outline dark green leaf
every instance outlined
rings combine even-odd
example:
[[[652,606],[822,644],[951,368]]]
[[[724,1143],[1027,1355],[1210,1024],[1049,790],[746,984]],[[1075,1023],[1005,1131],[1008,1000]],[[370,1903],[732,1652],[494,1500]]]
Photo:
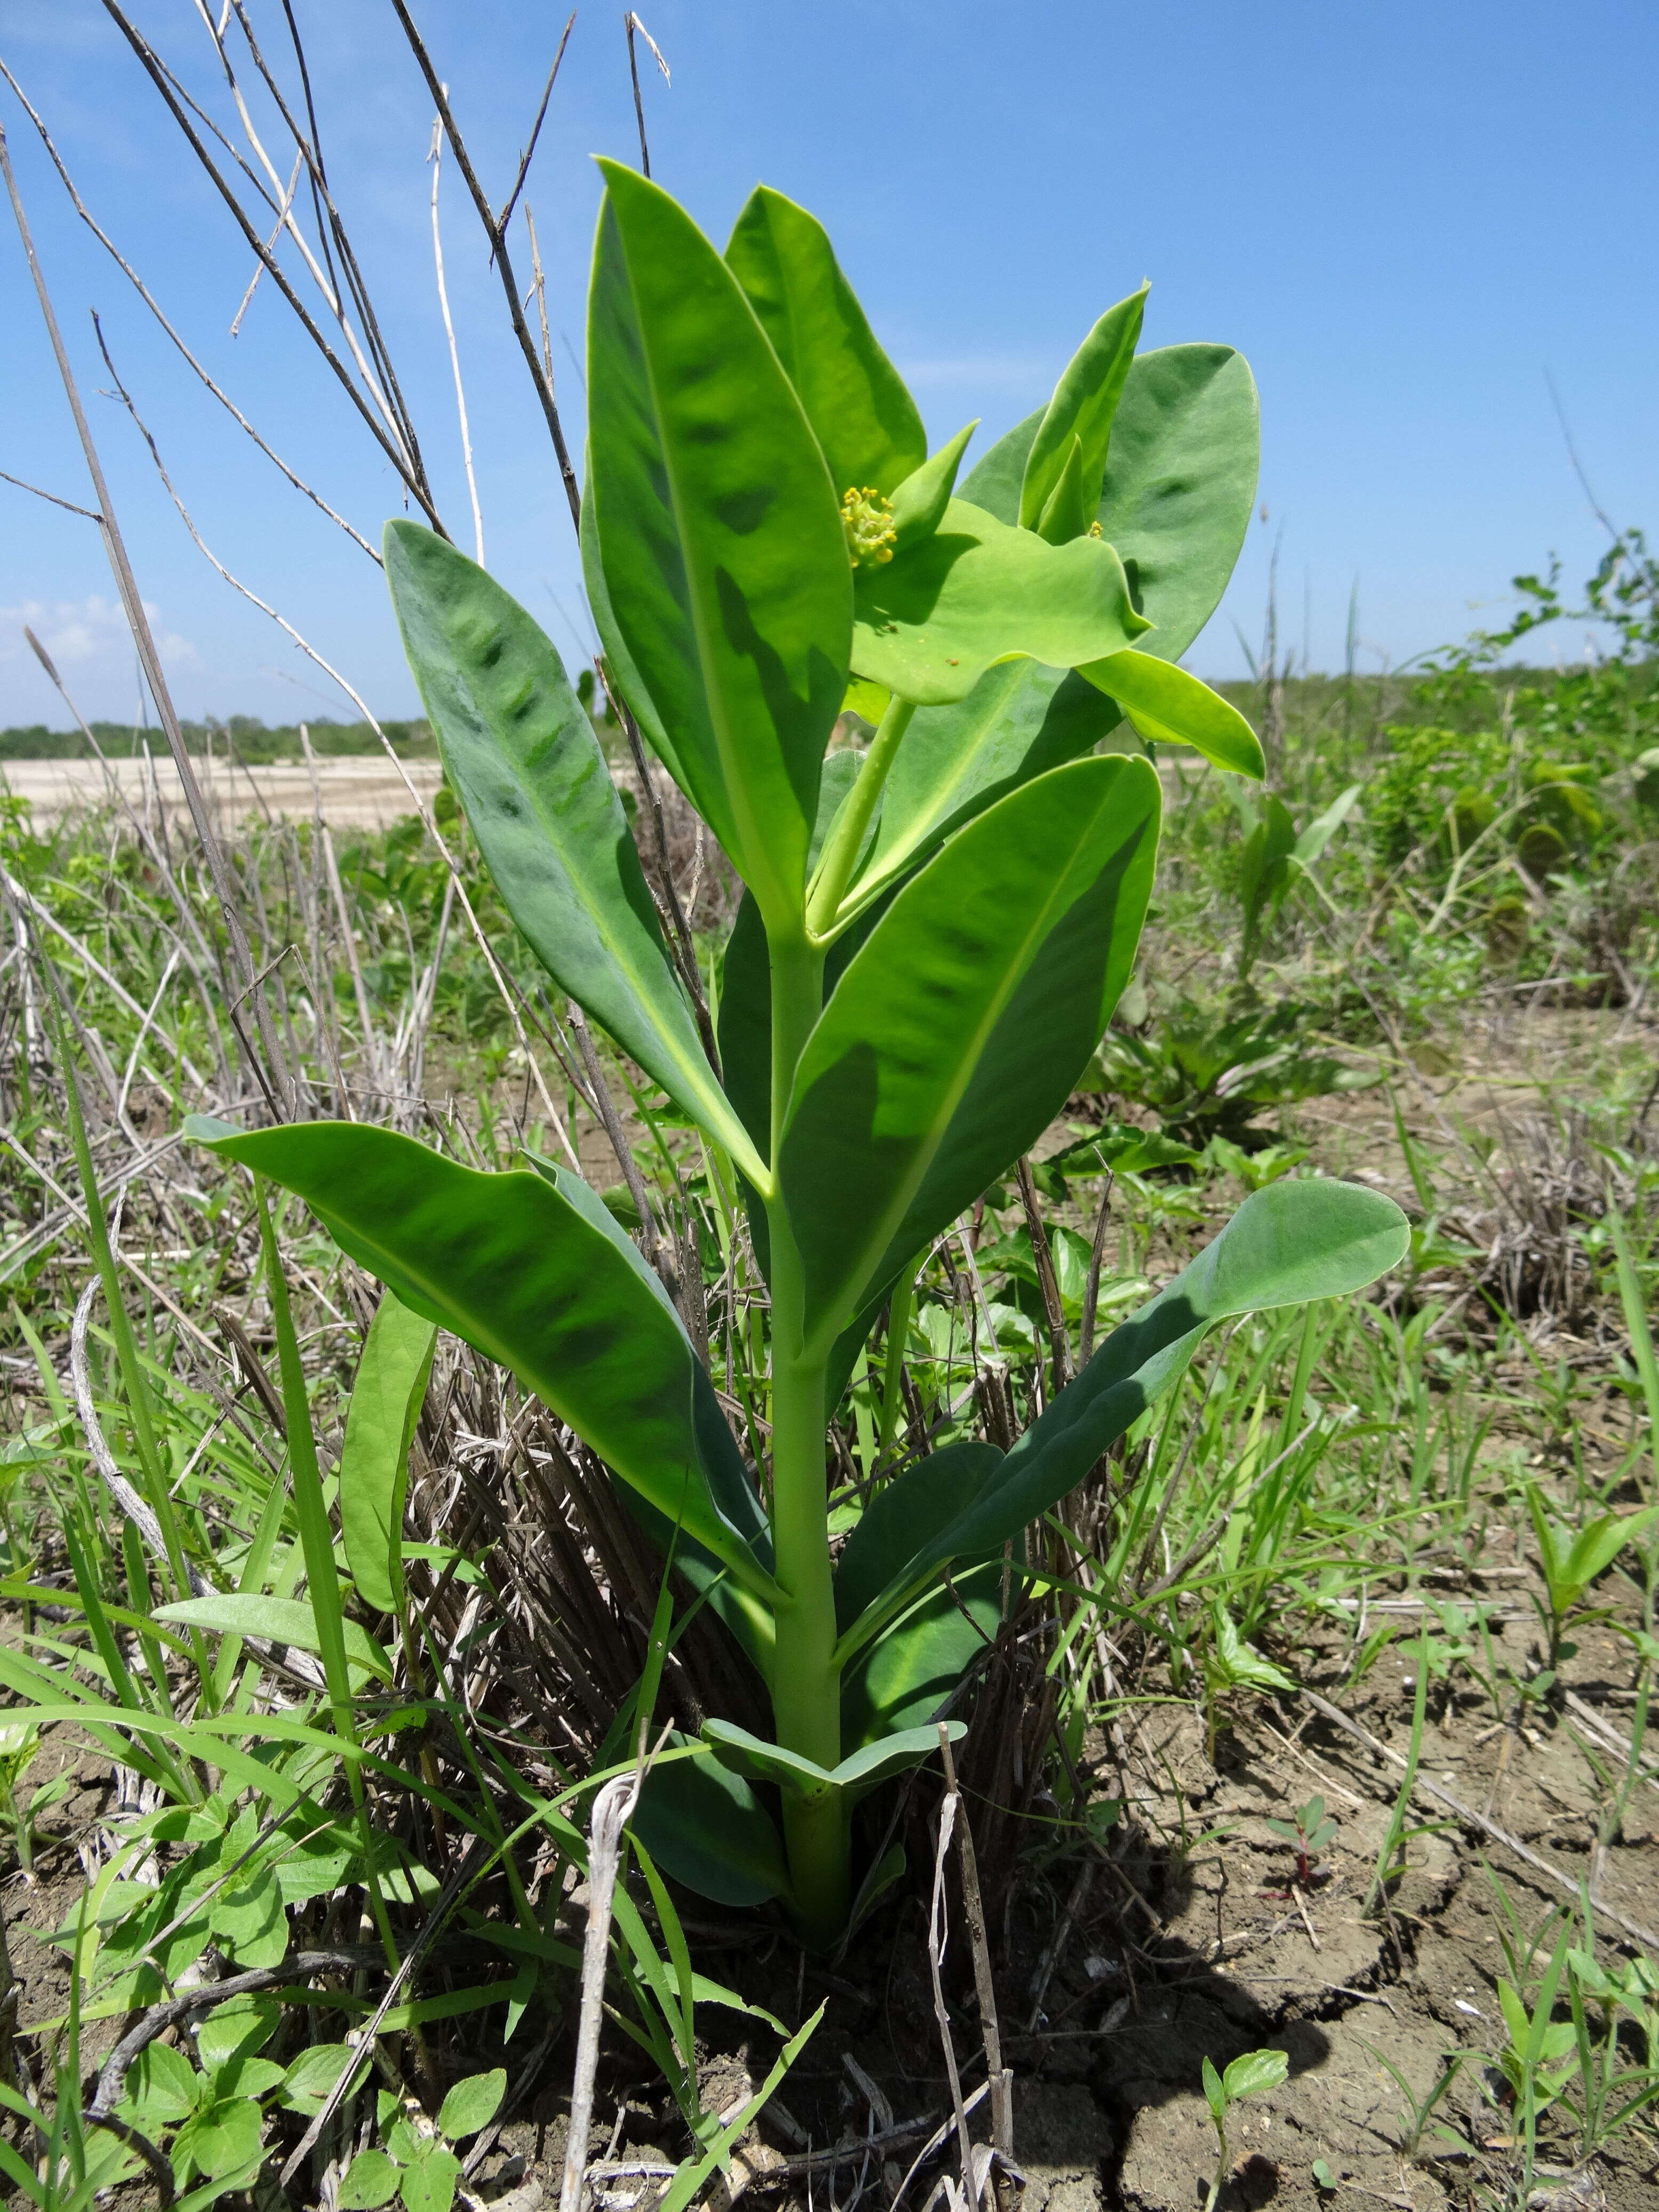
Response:
[[[1075,466],[1091,492],[1083,526],[1093,517],[1115,418],[1140,334],[1149,285],[1144,284],[1139,291],[1106,312],[1095,325],[1063,374],[1036,428],[1024,470],[1018,519],[1022,527],[1036,530],[1068,465]]]
[[[216,2180],[236,2172],[257,2161],[261,2148],[262,2115],[258,2104],[249,2098],[216,2099],[185,2127],[174,2144],[173,2152],[182,2166],[187,2161],[206,2176]]]
[[[789,1894],[788,1875],[776,1826],[745,1779],[731,1772],[710,1753],[650,1768],[631,1822],[654,1862],[685,1886],[718,1903],[744,1907]],[[678,1748],[689,1740],[674,1735],[670,1743]]]
[[[1049,1124],[1095,1048],[1132,963],[1150,888],[1159,811],[1158,780],[1145,761],[1115,757],[1072,763],[1020,788],[969,824],[897,896],[846,970],[801,1055],[786,1125],[781,1167],[785,1197],[803,1255],[811,1340],[830,1340]]]
[[[507,2077],[504,2068],[467,2076],[453,2084],[446,2094],[436,2120],[439,2130],[451,2143],[461,2141],[487,2126],[497,2112],[506,2091]]]
[[[994,1638],[1002,1615],[1005,1569],[1000,1555],[977,1564],[963,1563],[952,1571],[949,1582],[931,1590],[854,1660],[842,1681],[842,1745],[872,1747],[891,1735],[927,1723],[957,1694],[968,1670],[986,1653]],[[1025,1580],[1017,1563],[1006,1577],[1011,1601],[1018,1601]]]
[[[838,1632],[844,1634],[890,1583],[895,1563],[914,1557],[973,1501],[1002,1463],[1003,1453],[987,1443],[960,1441],[915,1462],[878,1491],[846,1540],[836,1565],[835,1594]]]
[[[1183,1374],[1206,1332],[1223,1318],[1347,1293],[1363,1287],[1397,1264],[1409,1246],[1409,1224],[1392,1200],[1352,1184],[1321,1179],[1279,1182],[1250,1196],[1223,1231],[1165,1290],[1109,1336],[1079,1376],[1060,1391],[954,1519],[932,1534],[908,1561],[893,1560],[886,1593],[866,1604],[858,1626],[842,1638],[848,1651],[951,1558],[979,1558],[995,1551],[1066,1494],[1139,1414]]]
[[[483,1173],[465,1168],[392,1131],[356,1124],[315,1122],[243,1134],[198,1117],[189,1133],[302,1196],[343,1249],[411,1306],[507,1366],[575,1430],[613,1470],[763,1597],[772,1587],[749,1545],[715,1506],[696,1432],[694,1354],[666,1297],[591,1188],[565,1171]]]
[[[851,575],[836,490],[799,403],[736,279],[684,212],[650,181],[613,162],[602,162],[608,186],[599,228],[590,308],[588,392],[597,536],[611,615],[661,725],[668,727],[685,785],[770,920],[798,915],[823,750],[848,684]]]
[[[782,195],[764,185],[756,188],[739,216],[725,255],[792,382],[822,449],[837,495],[866,486],[887,495],[926,459],[926,433],[913,399],[877,340],[835,257],[829,238],[815,216]]]
[[[742,1152],[742,1138],[704,1052],[688,1001],[670,963],[637,851],[590,719],[568,682],[557,652],[535,622],[488,574],[432,532],[396,520],[385,532],[386,568],[406,650],[451,780],[506,905],[550,975],[720,1144]]]
[[[397,2193],[400,2178],[399,2169],[381,2150],[369,2148],[357,2154],[339,2185],[337,2203],[340,2212],[375,2212]]]
[[[289,2068],[285,2076],[282,2102],[290,2109],[313,2118],[320,2110],[343,2074],[363,2056],[352,2048],[339,2043],[314,2044],[305,2049]]]
[[[949,834],[1021,783],[1091,750],[1121,720],[1115,704],[1080,676],[1019,659],[992,667],[964,698],[945,706],[918,708],[907,731],[885,787],[882,813],[869,859],[847,902],[857,912],[910,872]]]
[[[404,2212],[450,2212],[462,2172],[461,2162],[454,2154],[435,2144],[423,2145],[421,2154],[404,2169],[400,2182]]]
[[[368,1603],[381,1612],[392,1613],[401,1601],[403,1520],[410,1449],[423,1403],[436,1338],[433,1322],[408,1310],[390,1290],[384,1294],[368,1333],[348,1407],[338,1472],[341,1529],[346,1559],[359,1591]]]
[[[1121,562],[1110,545],[1086,538],[1059,547],[1007,526],[961,499],[950,501],[937,532],[901,550],[884,565],[860,567],[855,574],[853,665],[859,675],[921,705],[963,699],[994,662],[1024,655],[1056,667],[1073,667],[1123,649],[1147,627],[1133,609]]]

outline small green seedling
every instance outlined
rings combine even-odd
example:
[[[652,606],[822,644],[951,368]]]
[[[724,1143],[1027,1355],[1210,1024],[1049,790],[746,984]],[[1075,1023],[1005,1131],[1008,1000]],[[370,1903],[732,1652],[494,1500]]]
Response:
[[[1218,2142],[1218,2165],[1206,2202],[1205,2212],[1212,2212],[1230,2167],[1225,2123],[1231,2108],[1247,2097],[1275,2088],[1285,2080],[1289,2061],[1284,2051],[1264,2049],[1244,2054],[1230,2063],[1223,2074],[1218,2074],[1206,2056],[1202,2062],[1202,2084]]]
[[[1515,2111],[1515,2131],[1522,2150],[1522,2192],[1531,2186],[1539,2118],[1560,2095],[1577,2066],[1577,2037],[1572,2021],[1557,2021],[1552,2017],[1573,1932],[1572,1922],[1566,1919],[1531,2004],[1506,1977],[1498,1978],[1498,1994],[1507,2038],[1495,2061]]]
[[[1316,1861],[1337,1832],[1337,1823],[1326,1815],[1323,1796],[1316,1794],[1294,1809],[1291,1821],[1269,1820],[1267,1824],[1270,1831],[1292,1845],[1297,1857],[1296,1883],[1298,1887],[1310,1887],[1316,1878]]]
[[[446,2096],[434,2124],[416,2108],[404,2107],[391,2093],[380,2092],[379,2107],[384,2148],[360,2151],[342,2180],[337,2200],[340,2212],[369,2212],[399,2197],[407,2212],[450,2212],[461,2174],[461,2160],[452,2146],[489,2125],[500,2106],[506,2086],[505,2069],[465,2077],[453,2085]]]
[[[1437,2109],[1456,2081],[1469,2053],[1461,2051],[1443,2053],[1438,2075],[1426,2093],[1419,2096],[1403,2071],[1381,2050],[1366,2040],[1364,2047],[1389,2075],[1407,2101],[1397,2117],[1398,2144],[1401,2157],[1410,2162],[1416,2159],[1421,2141]],[[1436,2130],[1449,2142],[1462,2145],[1462,2138],[1438,2123]]]
[[[16,1786],[39,1753],[40,1740],[40,1728],[30,1721],[13,1719],[0,1725],[0,1824],[13,1839],[20,1868],[27,1875],[32,1871],[35,1821],[39,1814],[68,1794],[71,1777],[65,1772],[33,1790],[25,1805],[19,1802]]]
[[[1562,1641],[1570,1620],[1578,1611],[1585,1593],[1622,1551],[1659,1519],[1659,1507],[1650,1507],[1631,1515],[1602,1514],[1575,1534],[1548,1515],[1537,1488],[1528,1488],[1528,1503],[1539,1548],[1540,1563],[1546,1586],[1546,1602],[1534,1599],[1549,1640],[1546,1669],[1553,1674],[1574,1649]]]
[[[1338,2185],[1337,2177],[1327,2160],[1319,2158],[1311,2163],[1311,2176],[1318,2190],[1323,2194],[1334,2193]]]

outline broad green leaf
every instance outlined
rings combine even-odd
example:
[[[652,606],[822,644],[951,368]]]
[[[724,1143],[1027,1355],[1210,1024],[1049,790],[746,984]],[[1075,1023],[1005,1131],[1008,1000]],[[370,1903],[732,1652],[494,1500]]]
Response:
[[[450,2212],[462,2172],[461,2160],[452,2152],[435,2144],[424,2144],[419,2155],[403,2170],[400,2185],[404,2212]]]
[[[1212,1615],[1215,1642],[1212,1656],[1213,1672],[1225,1685],[1272,1690],[1289,1690],[1296,1686],[1288,1676],[1244,1643],[1225,1607],[1217,1606]]]
[[[125,2101],[137,2113],[139,2124],[156,2130],[184,2120],[209,2094],[209,2085],[180,2052],[166,2045],[152,2042],[138,2055],[128,2075]]]
[[[993,666],[963,700],[916,710],[888,777],[873,846],[844,907],[858,912],[911,871],[947,835],[1019,784],[1091,750],[1121,720],[1115,703],[1079,675],[1022,659]]]
[[[345,1251],[394,1290],[402,1301],[507,1367],[581,1436],[611,1468],[763,1597],[773,1586],[748,1543],[716,1506],[698,1437],[695,1381],[699,1365],[665,1296],[606,1217],[595,1193],[564,1171],[484,1173],[463,1167],[392,1131],[357,1124],[313,1122],[243,1134],[198,1116],[185,1124],[189,1133],[302,1196]]]
[[[871,331],[860,305],[838,265],[825,230],[808,211],[768,186],[758,186],[740,211],[725,258],[773,345],[823,451],[837,495],[866,486],[888,495],[927,458],[926,433],[913,398]]]
[[[385,532],[386,568],[404,643],[445,765],[505,904],[547,971],[703,1128],[730,1151],[743,1142],[698,1036],[692,1012],[670,961],[629,824],[589,717],[571,687],[555,647],[531,617],[486,573],[447,541],[410,522],[392,521]]]
[[[313,2044],[301,2052],[287,2070],[281,2102],[289,2109],[313,2118],[331,2094],[342,2074],[364,2056],[352,2047],[338,2043]]]
[[[605,161],[606,194],[600,215],[590,303],[588,392],[598,546],[611,615],[660,725],[669,730],[685,786],[770,921],[798,916],[823,753],[847,687],[852,579],[836,491],[801,406],[735,277],[682,210],[647,179]]]
[[[450,2142],[457,2142],[486,2127],[497,2112],[506,2091],[507,2077],[504,2068],[467,2076],[453,2084],[446,2094],[436,2119],[439,2130]]]
[[[1259,781],[1265,775],[1265,761],[1259,740],[1243,715],[1218,694],[1171,661],[1129,649],[1082,667],[1079,672],[1127,709],[1146,736],[1193,747],[1218,765]]]
[[[1121,561],[1109,544],[1087,538],[1054,547],[1030,532],[1012,529],[960,498],[951,500],[937,532],[899,550],[883,566],[861,566],[855,573],[852,660],[856,674],[920,704],[940,704],[963,698],[993,663],[1023,655],[1056,667],[1074,667],[1123,649],[1148,626],[1133,608]]]
[[[1259,419],[1255,384],[1243,356],[1225,346],[1188,343],[1139,356],[1129,368],[1114,424],[1097,520],[1131,572],[1136,606],[1157,626],[1144,649],[1161,659],[1178,661],[1192,645],[1218,606],[1241,550],[1253,509],[1259,459]],[[1024,472],[1043,412],[1039,410],[1010,432],[982,458],[963,486],[963,496],[1011,524],[1018,521]]]
[[[376,2212],[396,2195],[400,2182],[400,2170],[382,2150],[369,2148],[357,2154],[339,2185],[337,2199],[339,2212]]]
[[[1184,1373],[1207,1331],[1225,1317],[1349,1293],[1364,1287],[1401,1261],[1409,1246],[1409,1225],[1393,1200],[1351,1183],[1282,1180],[1249,1197],[1232,1219],[1178,1278],[1108,1337],[1080,1374],[1060,1392],[955,1518],[932,1534],[908,1561],[893,1561],[886,1591],[866,1604],[857,1626],[843,1633],[839,1649],[843,1660],[952,1559],[979,1558],[994,1552],[1066,1495],[1133,1421]]]
[[[895,1565],[918,1554],[937,1532],[948,1525],[994,1476],[1004,1455],[994,1446],[975,1440],[959,1441],[915,1462],[878,1492],[848,1537],[836,1565],[834,1586],[838,1632],[845,1633],[888,1586]]]
[[[1126,381],[1114,426],[1097,519],[1103,536],[1133,568],[1136,605],[1158,625],[1145,650],[1172,663],[1184,655],[1215,611],[1233,572],[1253,512],[1259,465],[1259,409],[1255,383],[1243,356],[1228,347],[1190,343],[1158,349],[1137,358]]]
[[[859,1796],[867,1792],[898,1773],[908,1771],[939,1750],[939,1730],[936,1724],[904,1729],[863,1746],[842,1759],[833,1771],[836,1784]],[[968,1733],[966,1723],[954,1719],[944,1724],[952,1744],[961,1741]]]
[[[781,1839],[773,1820],[744,1778],[731,1772],[710,1753],[654,1766],[647,1771],[630,1826],[637,1832],[653,1860],[684,1885],[716,1902],[739,1907],[789,1895],[789,1881]],[[669,1739],[675,1748],[690,1741],[678,1733]]]
[[[252,1970],[276,1966],[287,1953],[289,1929],[280,1890],[273,1875],[267,1869],[243,1870],[211,1899],[209,1907],[209,1924],[218,1948],[234,1959],[239,1968]]]
[[[222,2002],[204,2014],[196,2032],[197,2051],[204,2067],[212,2073],[238,2059],[251,2057],[269,2041],[282,2021],[282,2009],[275,1997],[250,1995]]]
[[[1230,2104],[1279,2086],[1287,2077],[1289,2061],[1284,2051],[1263,2049],[1244,2054],[1230,2063],[1222,2079],[1226,2099]]]
[[[1069,463],[1076,467],[1091,491],[1084,527],[1092,517],[1106,461],[1113,423],[1141,331],[1149,284],[1106,312],[1097,322],[1061,376],[1046,410],[1041,416],[1026,459],[1019,495],[1018,523],[1028,530],[1036,530]]]
[[[384,1613],[398,1610],[403,1600],[402,1540],[409,1454],[425,1397],[437,1333],[433,1322],[404,1306],[393,1291],[386,1291],[368,1329],[349,1404],[338,1472],[340,1521],[345,1556],[359,1592],[368,1603]]]
[[[799,1062],[781,1146],[780,1176],[805,1267],[809,1340],[823,1346],[1049,1124],[1097,1044],[1133,961],[1150,888],[1159,816],[1158,780],[1146,762],[1118,757],[1073,762],[1017,790],[964,828],[896,896],[838,982]]]
[[[684,767],[615,618],[601,561],[599,526],[599,487],[594,475],[589,452],[578,530],[585,589],[600,644],[608,684],[634,716],[645,742],[666,768],[689,800],[693,795]]]
[[[260,2152],[263,2117],[258,2103],[248,2098],[216,2099],[181,2130],[172,2147],[174,2158],[187,2172],[191,2166],[216,2180],[237,2172],[257,2160]]]
[[[1005,1568],[1000,1554],[992,1559],[954,1566],[948,1585],[933,1588],[854,1659],[843,1678],[842,1706],[842,1742],[863,1748],[878,1747],[884,1740],[927,1724],[958,1693],[969,1670],[988,1652],[1002,1618]],[[1025,1579],[1018,1564],[1006,1577],[1011,1602],[1019,1601]]]
[[[155,1619],[227,1635],[258,1638],[320,1654],[321,1640],[313,1606],[308,1601],[278,1598],[253,1593],[228,1592],[173,1602],[155,1608]],[[392,1680],[392,1662],[385,1649],[355,1622],[343,1623],[347,1659],[383,1680]]]

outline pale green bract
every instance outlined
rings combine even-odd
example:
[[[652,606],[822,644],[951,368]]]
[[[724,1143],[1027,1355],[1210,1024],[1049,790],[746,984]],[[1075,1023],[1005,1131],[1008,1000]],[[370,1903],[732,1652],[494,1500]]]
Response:
[[[550,641],[489,575],[429,532],[393,523],[386,562],[398,618],[449,776],[504,904],[548,974],[700,1132],[728,1184],[737,1170],[770,1288],[769,1468],[749,1465],[669,1291],[586,1182],[540,1159],[486,1173],[367,1123],[190,1127],[198,1139],[303,1198],[343,1249],[387,1287],[365,1349],[338,1470],[346,1565],[368,1607],[403,1609],[402,1488],[436,1330],[447,1328],[509,1370],[594,1452],[770,1702],[771,1737],[720,1714],[651,1771],[635,1820],[642,1860],[732,1905],[780,1899],[811,1943],[827,1949],[896,1869],[856,1863],[855,1800],[926,1758],[1020,1573],[1022,1537],[1180,1377],[1224,1317],[1358,1291],[1401,1259],[1408,1233],[1391,1200],[1350,1183],[1280,1180],[1257,1192],[1180,1277],[1109,1334],[1009,1451],[963,1438],[884,1483],[834,1560],[827,1513],[826,1426],[896,1283],[1048,1128],[1092,1059],[1131,972],[1152,891],[1164,793],[1121,724],[1259,780],[1261,750],[1245,720],[1176,662],[1216,605],[1236,557],[1255,483],[1255,393],[1238,356],[1206,345],[1137,356],[1146,288],[1097,322],[1048,403],[957,483],[970,429],[928,456],[920,415],[811,215],[763,187],[747,204],[724,257],[655,184],[607,162],[589,306],[590,435],[581,553],[608,679],[748,889],[720,968],[721,1067],[665,942],[606,759]],[[162,1610],[161,1620],[321,1650],[337,1699],[388,1669],[380,1644],[339,1614],[321,1521],[307,1563],[328,1602],[209,1595]],[[880,726],[864,753],[825,750],[852,681]],[[392,2160],[370,2151],[352,2169],[344,2201],[371,2206],[405,2185]],[[1231,1665],[1266,1668],[1233,1635]]]

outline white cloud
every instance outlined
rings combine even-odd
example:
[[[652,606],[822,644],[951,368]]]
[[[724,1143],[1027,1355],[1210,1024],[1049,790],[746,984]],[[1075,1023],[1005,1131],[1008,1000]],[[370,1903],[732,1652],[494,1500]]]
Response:
[[[66,680],[76,671],[101,675],[131,666],[135,653],[131,635],[118,601],[94,593],[79,601],[46,602],[33,599],[0,608],[0,665],[34,661],[23,632],[26,626],[35,633]],[[164,667],[198,665],[202,658],[193,641],[178,633],[157,627],[161,612],[155,603],[146,601],[144,606]]]
[[[922,387],[975,386],[983,390],[1036,390],[1044,380],[1045,364],[1031,356],[970,356],[904,362],[900,370],[908,384]]]

